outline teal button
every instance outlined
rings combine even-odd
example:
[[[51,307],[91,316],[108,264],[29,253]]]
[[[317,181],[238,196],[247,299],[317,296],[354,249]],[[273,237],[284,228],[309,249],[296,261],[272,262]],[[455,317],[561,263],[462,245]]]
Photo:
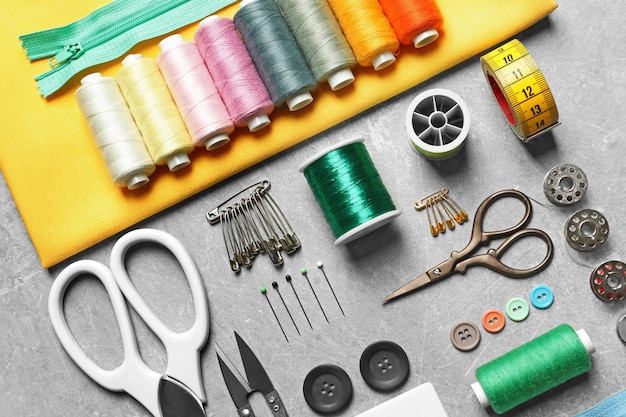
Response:
[[[545,309],[549,307],[553,304],[554,300],[554,294],[551,288],[545,285],[539,285],[531,290],[530,297],[531,302],[533,306],[539,309]]]
[[[529,308],[528,304],[524,299],[520,298],[512,298],[507,304],[506,311],[509,318],[514,321],[522,321],[528,317],[529,313]]]

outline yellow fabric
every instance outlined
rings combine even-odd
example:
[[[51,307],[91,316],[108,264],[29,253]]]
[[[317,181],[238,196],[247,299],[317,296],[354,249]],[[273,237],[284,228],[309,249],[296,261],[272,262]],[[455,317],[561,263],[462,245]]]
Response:
[[[120,189],[110,180],[90,133],[77,105],[74,94],[84,73],[77,76],[61,90],[47,100],[39,97],[33,76],[46,71],[46,60],[30,64],[18,40],[18,35],[67,24],[79,19],[107,2],[102,0],[31,0],[27,3],[15,0],[0,1],[0,14],[3,18],[0,33],[3,59],[0,67],[2,84],[0,152],[0,166],[43,266],[47,268],[225,179],[422,82],[430,77],[503,42],[547,15],[558,6],[554,0],[438,0],[445,21],[441,37],[424,51],[403,47],[394,65],[380,72],[360,67],[355,70],[356,80],[353,85],[336,93],[323,85],[316,91],[313,103],[305,109],[291,113],[284,109],[273,112],[271,126],[254,135],[240,128],[231,136],[231,142],[225,149],[209,152],[199,148],[191,153],[191,166],[174,174],[160,166],[147,186],[135,191]],[[131,52],[154,58],[159,54],[158,39],[135,46]],[[122,64],[120,59],[88,70],[115,77]],[[186,40],[192,40],[198,25],[192,25],[180,31]],[[219,13],[232,18],[238,7],[237,3]]]

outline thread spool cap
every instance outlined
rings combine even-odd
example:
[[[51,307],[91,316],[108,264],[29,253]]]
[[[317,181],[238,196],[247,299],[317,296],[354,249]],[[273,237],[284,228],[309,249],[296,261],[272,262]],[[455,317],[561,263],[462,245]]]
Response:
[[[162,52],[165,52],[173,49],[183,44],[184,44],[184,40],[181,34],[174,34],[162,40],[159,44],[159,46]]]
[[[309,91],[305,91],[296,94],[286,99],[286,103],[290,111],[296,111],[301,109],[307,106],[313,101],[313,97]]]
[[[355,76],[349,68],[345,68],[337,71],[329,75],[327,81],[332,91],[336,91],[346,87],[354,82]]]
[[[580,329],[576,331],[576,333],[583,344],[588,353],[591,354],[595,352],[595,347],[588,334],[584,329]]]
[[[373,58],[372,61],[373,68],[378,71],[386,68],[394,63],[396,59],[394,54],[390,51],[386,51]]]
[[[435,41],[439,36],[439,32],[435,29],[430,29],[420,33],[413,38],[413,43],[415,48],[421,48]]]
[[[334,243],[336,245],[346,244],[355,240],[385,225],[401,214],[401,210],[393,210],[382,214],[350,230],[337,238]],[[364,142],[364,138],[353,138],[338,143],[332,146],[327,149],[316,154],[303,163],[299,168],[299,172],[303,172],[307,167],[317,160],[323,157],[327,154],[335,150],[357,142]]]
[[[126,185],[129,190],[134,190],[141,187],[149,182],[149,179],[147,175],[143,174],[137,174],[132,176],[126,181]]]
[[[271,123],[270,119],[267,114],[263,114],[261,115],[253,116],[247,123],[249,131],[251,132],[255,132],[260,130],[266,127]]]
[[[207,138],[205,142],[205,147],[207,151],[214,150],[221,147],[225,145],[230,141],[230,137],[225,133],[219,133]]]
[[[186,153],[182,152],[170,156],[167,160],[167,166],[171,172],[177,171],[184,168],[189,165],[191,161]]]
[[[122,64],[125,68],[126,67],[130,66],[136,63],[141,61],[143,58],[142,54],[129,54],[122,60]]]

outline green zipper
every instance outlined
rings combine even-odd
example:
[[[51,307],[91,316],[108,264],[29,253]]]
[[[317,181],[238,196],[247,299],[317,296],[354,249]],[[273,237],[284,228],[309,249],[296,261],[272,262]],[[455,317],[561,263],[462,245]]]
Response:
[[[47,58],[51,69],[35,77],[41,96],[47,97],[55,92],[77,73],[89,67],[116,59],[126,52],[137,43],[162,35],[199,20],[235,2],[237,0],[165,0],[155,1],[127,0],[116,0],[92,12],[84,18],[65,26],[24,35],[19,37],[30,61]]]

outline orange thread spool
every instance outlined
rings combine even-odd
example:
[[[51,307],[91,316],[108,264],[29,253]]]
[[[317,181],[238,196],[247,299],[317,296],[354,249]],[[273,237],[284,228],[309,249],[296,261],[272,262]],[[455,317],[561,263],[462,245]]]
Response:
[[[399,42],[390,23],[385,14],[378,0],[328,0],[330,5],[360,65],[365,66],[372,66],[376,70],[380,70],[389,66],[396,60],[394,54],[399,47]]]
[[[403,45],[412,45],[416,48],[420,48],[429,44],[438,38],[443,24],[443,18],[441,13],[435,0],[379,0],[382,7],[394,30],[396,36]]]

